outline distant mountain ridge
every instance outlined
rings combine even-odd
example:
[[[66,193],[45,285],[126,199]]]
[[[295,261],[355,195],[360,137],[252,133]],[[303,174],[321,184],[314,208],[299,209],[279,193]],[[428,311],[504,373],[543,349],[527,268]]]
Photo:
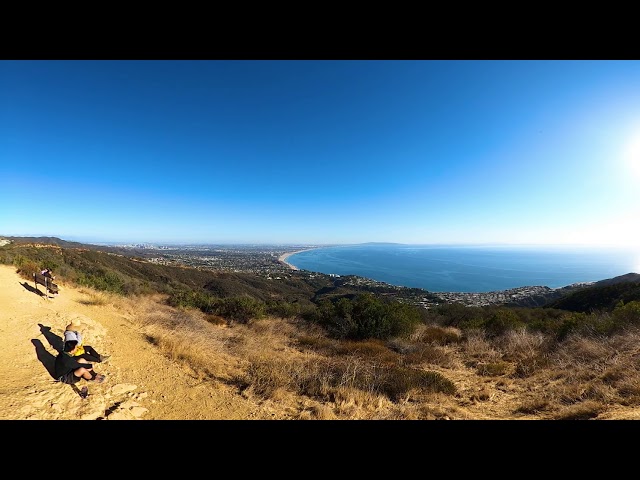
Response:
[[[0,240],[6,239],[11,243],[24,246],[31,245],[46,245],[64,248],[84,249],[87,250],[101,251],[111,253],[115,253],[130,257],[135,256],[135,249],[125,248],[121,246],[114,246],[93,244],[64,240],[57,237],[48,236],[34,237],[27,237],[5,236],[0,235]]]
[[[6,239],[19,245],[34,244],[41,244],[54,245],[62,247],[70,247],[81,248],[96,247],[98,246],[63,240],[57,237],[46,236],[36,237],[24,237],[4,236],[0,236],[0,239]]]

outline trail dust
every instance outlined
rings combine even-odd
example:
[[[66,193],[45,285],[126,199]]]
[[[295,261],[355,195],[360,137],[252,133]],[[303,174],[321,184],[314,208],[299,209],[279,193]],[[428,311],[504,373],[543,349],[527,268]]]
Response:
[[[249,401],[231,386],[216,381],[203,381],[186,367],[166,357],[149,341],[149,337],[131,319],[137,312],[123,311],[121,306],[111,303],[96,305],[90,291],[69,286],[58,280],[60,295],[47,297],[43,287],[19,277],[14,266],[0,265],[0,333],[3,339],[3,347],[0,351],[0,419],[19,420],[23,419],[46,420],[62,419],[111,420],[277,419],[285,417],[271,408]],[[53,367],[55,358],[61,348],[64,329],[74,317],[81,320],[84,343],[93,346],[99,353],[112,356],[107,362],[93,364],[96,371],[107,376],[102,384],[83,380],[74,386],[63,384],[54,379]],[[86,399],[81,398],[78,390],[87,385],[89,394]]]

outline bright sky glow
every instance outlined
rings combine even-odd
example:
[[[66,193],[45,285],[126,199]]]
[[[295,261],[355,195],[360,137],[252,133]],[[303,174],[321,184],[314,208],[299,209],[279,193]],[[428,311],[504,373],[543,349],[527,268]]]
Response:
[[[627,169],[630,175],[634,176],[637,181],[640,181],[640,130],[630,138],[624,150],[623,156],[625,163],[624,167]]]
[[[0,61],[0,235],[50,235],[72,240],[95,242],[319,244],[378,242],[461,244],[566,244],[640,246],[640,61],[367,61],[289,60],[267,61],[178,60],[156,61]]]

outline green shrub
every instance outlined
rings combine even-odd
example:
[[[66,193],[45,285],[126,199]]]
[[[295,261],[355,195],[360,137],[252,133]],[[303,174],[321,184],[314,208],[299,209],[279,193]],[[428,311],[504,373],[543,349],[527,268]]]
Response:
[[[192,290],[184,291],[186,290],[180,290],[172,293],[167,300],[168,305],[175,307],[190,308],[200,309],[204,313],[211,314],[215,313],[215,304],[217,299],[211,295],[200,291]]]
[[[245,296],[220,299],[218,299],[215,313],[227,319],[238,321],[242,323],[247,323],[249,320],[263,317],[265,313],[265,306],[264,302]]]
[[[234,320],[242,323],[246,323],[251,319],[259,318],[263,317],[266,311],[264,302],[251,298],[253,297],[243,296],[224,298],[215,297],[204,292],[195,290],[179,291],[171,294],[168,300],[169,305],[174,306],[196,308],[207,314],[220,316],[228,320]]]
[[[93,273],[80,274],[76,280],[78,284],[99,290],[106,291],[122,295],[126,294],[125,287],[125,280],[117,273],[112,271],[98,270]]]
[[[432,319],[437,323],[441,325],[455,327],[463,329],[468,328],[476,328],[481,325],[482,309],[478,307],[470,307],[457,303],[450,304],[445,304],[437,306],[434,310]]]
[[[283,318],[292,318],[297,316],[301,313],[301,309],[299,304],[295,303],[291,303],[283,301],[267,301],[265,306],[265,310],[267,314],[278,317]]]
[[[421,312],[418,307],[401,303],[396,301],[387,301],[377,297],[370,293],[362,293],[351,299],[344,297],[332,304],[328,301],[324,301],[319,304],[316,314],[318,321],[326,327],[328,332],[334,337],[356,340],[361,340],[369,338],[382,339],[387,339],[394,336],[408,336],[422,320]]]
[[[494,312],[489,317],[484,323],[484,328],[489,337],[494,337],[505,334],[509,331],[513,331],[525,327],[524,321],[523,323],[517,314],[512,310],[501,308]]]
[[[14,259],[14,264],[17,268],[17,272],[23,279],[33,280],[33,273],[39,273],[42,269],[39,264],[32,260],[21,256],[19,256]]]
[[[582,325],[586,323],[587,314],[580,312],[576,312],[574,313],[569,313],[561,318],[561,322],[556,333],[556,337],[558,341],[562,341],[566,339],[569,335],[575,331]]]
[[[585,336],[609,336],[621,330],[626,324],[627,318],[633,318],[633,306],[628,310],[610,314],[605,312],[586,314],[573,312],[565,315],[559,328],[556,337],[559,341],[563,341],[571,334]]]
[[[617,326],[621,328],[628,326],[640,326],[640,301],[632,301],[625,304],[625,303],[621,301],[615,307],[612,314]]]

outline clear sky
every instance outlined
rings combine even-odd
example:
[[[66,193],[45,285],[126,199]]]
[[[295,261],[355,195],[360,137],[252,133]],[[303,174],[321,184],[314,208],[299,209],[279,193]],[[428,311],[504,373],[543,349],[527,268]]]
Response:
[[[89,242],[320,244],[379,242],[459,244],[486,243],[636,245],[640,243],[640,61],[328,60],[99,60],[39,61],[1,60],[0,65],[0,235],[21,236],[44,235]]]

